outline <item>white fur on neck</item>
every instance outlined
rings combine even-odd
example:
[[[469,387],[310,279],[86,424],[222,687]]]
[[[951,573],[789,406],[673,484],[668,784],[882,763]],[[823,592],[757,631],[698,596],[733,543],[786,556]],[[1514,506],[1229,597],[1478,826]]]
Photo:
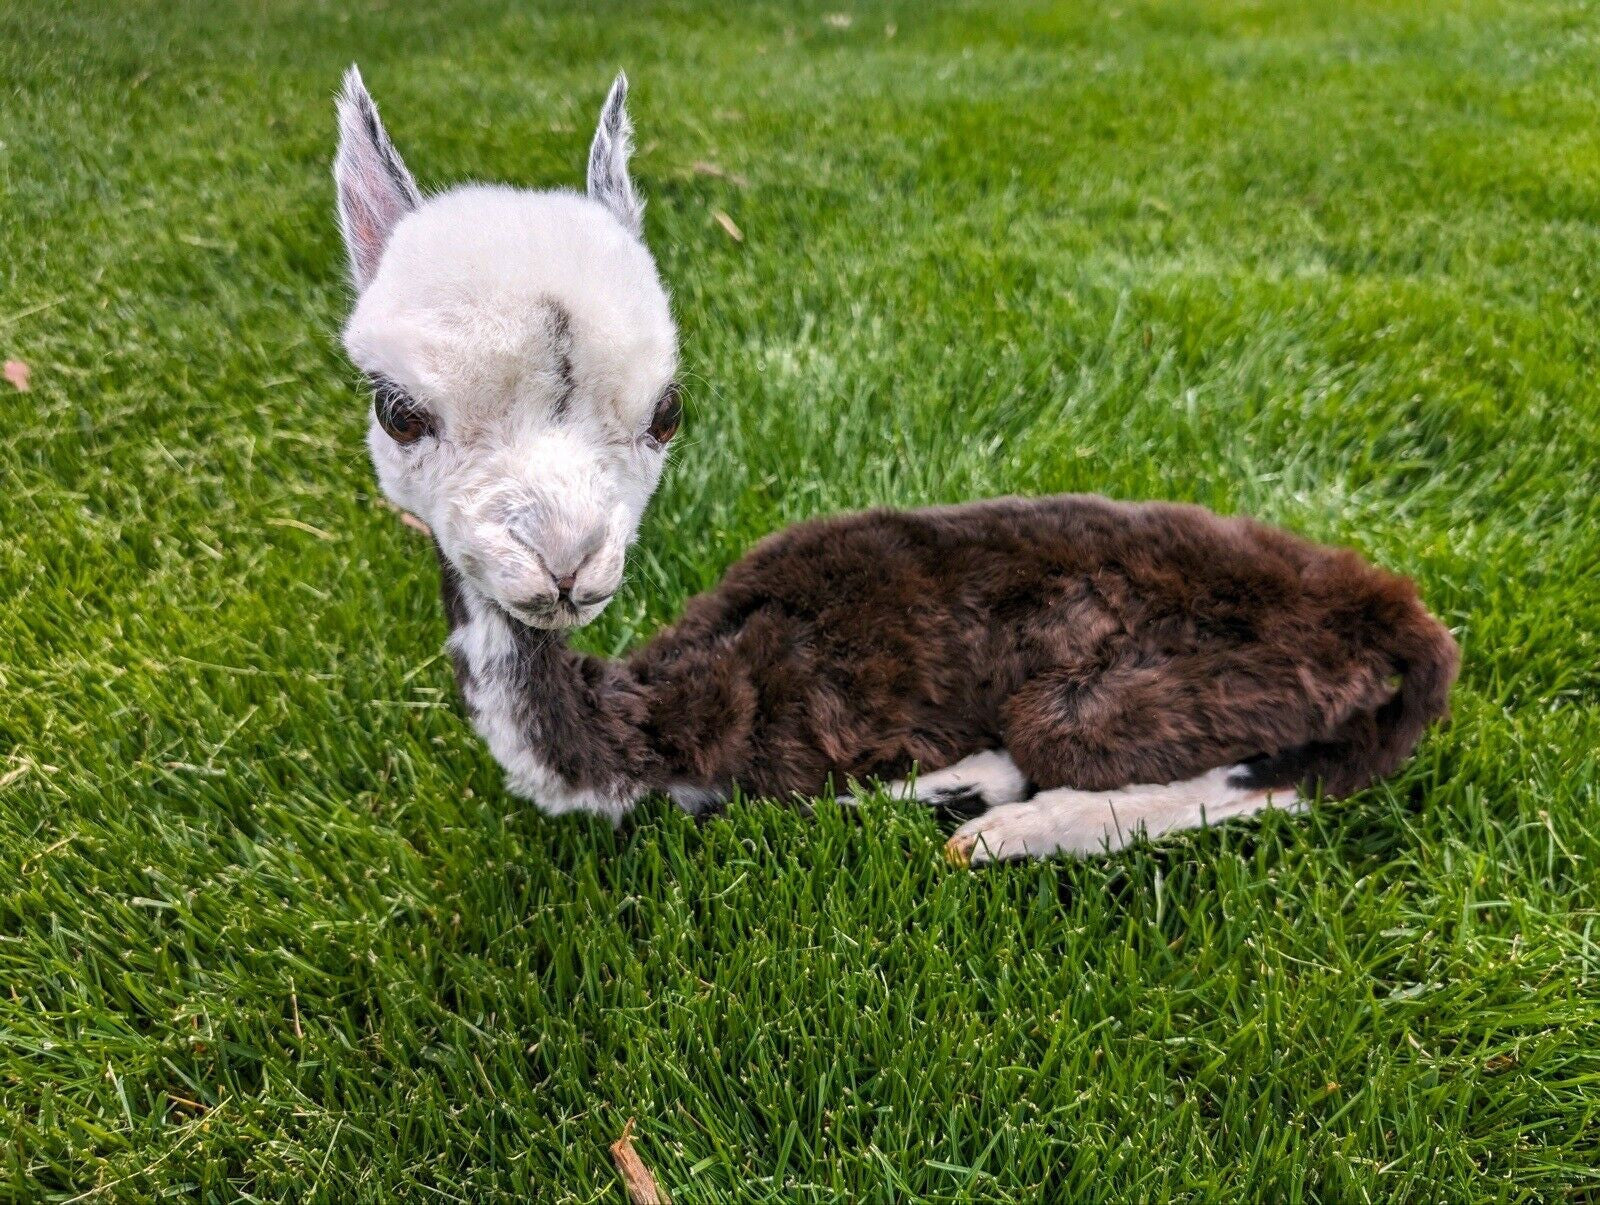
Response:
[[[469,618],[452,632],[447,647],[463,664],[462,691],[475,727],[505,773],[506,788],[552,815],[581,810],[605,816],[617,823],[635,804],[645,791],[625,785],[609,791],[576,788],[550,766],[536,724],[530,720],[525,702],[526,692],[539,689],[539,684],[518,678],[515,639],[509,618],[470,587],[463,587],[462,601]]]

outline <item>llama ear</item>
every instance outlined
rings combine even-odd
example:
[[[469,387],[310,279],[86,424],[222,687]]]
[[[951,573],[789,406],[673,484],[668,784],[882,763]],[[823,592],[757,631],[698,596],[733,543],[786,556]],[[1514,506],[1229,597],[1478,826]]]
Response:
[[[352,278],[358,290],[364,289],[375,274],[385,247],[397,222],[420,204],[420,196],[415,183],[381,124],[375,103],[367,91],[357,68],[352,64],[345,76],[337,104],[340,139],[334,166],[340,223],[349,258]]]
[[[626,75],[619,72],[603,105],[598,126],[590,151],[587,174],[587,192],[591,198],[605,205],[624,226],[637,236],[642,236],[642,218],[643,204],[638,198],[628,173],[628,162],[633,149],[632,125],[625,108],[628,85]]]

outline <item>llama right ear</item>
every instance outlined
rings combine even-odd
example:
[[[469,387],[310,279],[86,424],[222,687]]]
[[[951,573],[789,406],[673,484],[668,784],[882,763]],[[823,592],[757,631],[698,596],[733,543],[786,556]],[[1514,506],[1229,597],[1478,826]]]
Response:
[[[352,64],[345,76],[337,104],[340,139],[334,166],[339,216],[353,281],[358,291],[364,289],[375,275],[388,239],[401,218],[421,204],[417,186],[382,126],[375,104],[365,87],[357,67]]]
[[[643,226],[642,217],[643,205],[634,189],[627,168],[633,148],[632,125],[626,110],[628,83],[625,73],[619,73],[604,103],[590,152],[587,173],[587,192],[590,197],[606,206],[623,225],[636,236],[642,236]]]

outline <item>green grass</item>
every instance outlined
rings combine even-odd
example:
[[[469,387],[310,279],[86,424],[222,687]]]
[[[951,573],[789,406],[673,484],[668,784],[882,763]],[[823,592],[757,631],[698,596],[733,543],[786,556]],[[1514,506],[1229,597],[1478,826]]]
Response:
[[[0,355],[32,364],[33,392],[0,391],[0,1192],[15,1199],[621,1200],[606,1146],[634,1116],[640,1152],[679,1200],[1543,1200],[1600,1195],[1600,404],[1600,51],[1593,8],[1557,3],[1195,3],[750,6],[310,3],[47,5],[0,0]],[[618,601],[583,643],[616,652],[654,632],[760,534],[830,509],[1064,489],[1192,500],[1281,522],[1414,575],[1466,650],[1455,718],[1396,780],[1309,816],[1193,834],[1107,860],[951,871],[936,818],[880,798],[855,815],[744,803],[703,824],[654,804],[619,832],[584,818],[549,820],[508,795],[454,703],[430,553],[376,501],[361,445],[365,401],[335,339],[347,298],[331,208],[332,90],[356,57],[425,187],[472,177],[573,184],[610,74],[631,71],[648,229],[681,320],[693,412]]]

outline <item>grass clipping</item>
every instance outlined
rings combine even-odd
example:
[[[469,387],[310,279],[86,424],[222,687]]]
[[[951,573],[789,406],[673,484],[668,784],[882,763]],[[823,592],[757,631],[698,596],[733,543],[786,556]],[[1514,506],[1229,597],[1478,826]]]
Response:
[[[625,1124],[621,1136],[610,1147],[611,1154],[625,1187],[629,1201],[634,1205],[671,1205],[671,1198],[658,1184],[653,1174],[638,1155],[632,1143],[634,1119],[630,1118]]]

